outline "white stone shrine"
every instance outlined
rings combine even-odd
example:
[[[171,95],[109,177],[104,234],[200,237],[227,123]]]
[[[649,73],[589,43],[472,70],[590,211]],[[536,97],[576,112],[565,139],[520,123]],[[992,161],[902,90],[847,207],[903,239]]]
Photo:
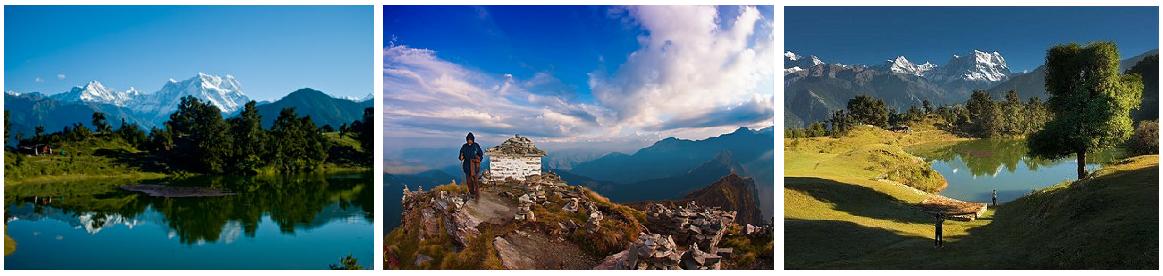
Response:
[[[538,149],[529,138],[517,135],[506,140],[500,145],[487,149],[486,154],[490,158],[488,176],[490,181],[500,181],[510,177],[514,179],[523,181],[528,176],[541,174],[542,157],[546,155],[545,151]]]

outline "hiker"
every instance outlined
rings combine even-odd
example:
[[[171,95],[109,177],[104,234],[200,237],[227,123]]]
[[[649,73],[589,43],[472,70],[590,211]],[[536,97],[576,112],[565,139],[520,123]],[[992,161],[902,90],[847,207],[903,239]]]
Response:
[[[935,216],[936,220],[935,227],[935,248],[943,248],[943,223],[945,219],[943,214]]]
[[[479,199],[479,187],[478,183],[479,167],[484,153],[479,144],[475,143],[475,137],[470,131],[466,137],[466,142],[460,149],[458,158],[462,163],[462,168],[465,174],[466,183],[469,189],[470,197]]]
[[[997,190],[995,189],[993,189],[992,194],[992,206],[995,207],[997,206]]]

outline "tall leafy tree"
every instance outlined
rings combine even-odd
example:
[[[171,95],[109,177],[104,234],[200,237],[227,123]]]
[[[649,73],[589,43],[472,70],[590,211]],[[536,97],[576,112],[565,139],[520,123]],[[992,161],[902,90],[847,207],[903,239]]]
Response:
[[[299,118],[293,108],[283,108],[276,119],[270,133],[270,161],[279,171],[288,172],[308,171],[320,166],[327,156],[325,138],[315,126],[310,117]]]
[[[851,128],[854,123],[853,122],[849,115],[844,109],[834,111],[828,121],[830,126],[830,132],[831,136],[835,137],[839,137],[847,133]]]
[[[230,119],[229,122],[231,135],[234,141],[232,150],[230,154],[230,170],[241,173],[253,173],[265,163],[261,157],[265,155],[264,146],[267,142],[267,134],[263,129],[261,125],[262,118],[257,110],[255,101],[250,101],[244,105],[243,109],[238,116]]]
[[[847,106],[850,118],[857,123],[873,125],[884,128],[888,126],[889,112],[884,102],[877,98],[866,95],[860,95],[848,101]]]
[[[360,126],[356,129],[357,133],[357,138],[360,142],[361,148],[367,160],[371,160],[374,149],[374,130],[375,126],[374,121],[374,112],[373,108],[365,108],[363,114],[362,120],[360,122]]]
[[[978,90],[973,92],[966,104],[966,109],[970,122],[963,126],[968,128],[966,132],[983,137],[991,137],[998,136],[1001,123],[999,121],[997,107],[990,94],[986,91]]]
[[[103,135],[112,133],[112,127],[108,122],[104,113],[100,112],[94,112],[91,117],[92,117],[92,123],[96,132],[99,134]]]
[[[136,124],[128,123],[126,119],[122,118],[120,126],[116,133],[116,134],[131,145],[140,148],[147,140],[147,136],[143,130]]]
[[[1053,114],[1053,119],[1027,141],[1032,155],[1048,158],[1059,158],[1076,154],[1078,179],[1087,177],[1085,157],[1088,152],[1110,147],[1123,143],[1132,134],[1132,121],[1129,113],[1141,103],[1143,87],[1141,78],[1136,74],[1120,74],[1118,47],[1112,42],[1094,42],[1084,46],[1073,43],[1055,46],[1047,51],[1046,62],[1046,89],[1049,96],[1047,109]]]
[[[203,172],[218,173],[226,170],[226,163],[232,142],[228,133],[229,128],[218,109],[209,103],[205,103],[192,96],[187,96],[182,98],[177,111],[170,115],[170,119],[167,124],[175,144],[171,152],[171,160],[177,163],[186,165],[190,169]]]

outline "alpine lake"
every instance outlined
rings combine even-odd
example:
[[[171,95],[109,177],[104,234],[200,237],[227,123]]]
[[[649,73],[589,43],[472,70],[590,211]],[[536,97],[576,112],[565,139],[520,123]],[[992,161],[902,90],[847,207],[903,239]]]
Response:
[[[351,254],[366,269],[372,268],[374,244],[373,222],[374,198],[373,178],[370,173],[343,174],[246,177],[202,176],[142,181],[113,181],[109,180],[22,184],[5,187],[5,208],[6,234],[16,242],[15,252],[5,257],[5,269],[325,269]],[[216,196],[162,197],[124,190],[121,186],[143,184],[207,188],[228,194]]]
[[[1077,158],[1073,156],[1053,160],[1034,157],[1029,154],[1025,139],[980,139],[961,142],[931,150],[918,150],[912,152],[928,161],[933,169],[940,173],[947,181],[948,185],[940,194],[951,198],[972,202],[991,203],[992,193],[996,189],[999,204],[1011,201],[1037,190],[1065,182],[1077,179]],[[1092,172],[1100,168],[1103,164],[1115,161],[1126,155],[1122,149],[1110,149],[1097,152],[1088,153],[1086,164],[1087,171]]]

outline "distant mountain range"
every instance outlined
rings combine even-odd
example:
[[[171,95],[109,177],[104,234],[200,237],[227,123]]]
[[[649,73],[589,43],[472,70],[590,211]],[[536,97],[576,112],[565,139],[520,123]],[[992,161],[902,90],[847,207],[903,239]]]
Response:
[[[759,193],[759,203],[764,217],[772,217],[774,186],[774,127],[759,129],[740,128],[733,132],[701,140],[690,140],[667,138],[632,154],[612,153],[597,159],[577,164],[570,170],[558,173],[570,183],[590,187],[617,202],[628,202],[648,200],[668,200],[677,199],[702,188],[729,174],[736,174],[754,179]]]
[[[912,106],[920,106],[923,100],[928,100],[935,105],[963,103],[973,90],[987,90],[999,97],[1011,89],[1017,90],[1022,97],[1038,96],[1045,101],[1044,80],[1044,69],[1040,68],[1024,74],[1011,72],[1004,58],[1000,53],[975,50],[970,53],[952,56],[943,66],[930,63],[916,64],[901,56],[887,60],[883,64],[867,65],[830,64],[816,56],[807,56],[788,51],[784,54],[785,92],[785,125],[789,127],[803,126],[808,123],[825,120],[832,111],[844,108],[848,100],[858,95],[872,95],[884,100],[889,107],[902,111]],[[1157,49],[1121,62],[1124,69],[1128,68],[1149,55],[1157,54]]]
[[[108,88],[98,81],[92,81],[64,92],[49,96],[37,92],[25,93],[10,91],[5,92],[5,108],[9,113],[10,133],[21,133],[26,137],[32,135],[35,126],[44,126],[47,132],[53,132],[75,123],[83,123],[91,127],[91,116],[93,112],[103,112],[114,127],[118,127],[122,119],[146,128],[160,126],[177,108],[182,97],[193,96],[216,107],[227,117],[234,115],[251,99],[245,95],[238,81],[230,74],[224,77],[200,73],[193,77],[182,81],[168,80],[161,89],[153,93],[142,93],[135,89],[117,90]],[[258,108],[264,119],[264,124],[268,128],[283,107],[294,107],[299,115],[310,115],[319,127],[331,123],[334,127],[362,118],[363,108],[373,106],[370,98],[359,102],[331,97],[317,90],[301,89],[277,101],[259,103]]]

